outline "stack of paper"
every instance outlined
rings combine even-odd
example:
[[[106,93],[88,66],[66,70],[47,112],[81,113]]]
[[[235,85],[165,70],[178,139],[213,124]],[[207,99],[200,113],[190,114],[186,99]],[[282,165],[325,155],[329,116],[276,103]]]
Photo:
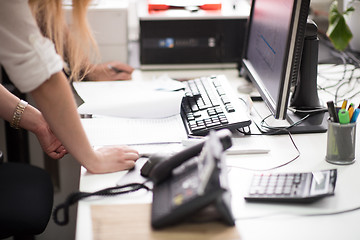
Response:
[[[180,116],[180,111],[181,103],[184,93],[181,83],[163,81],[147,83],[141,82],[115,81],[113,82],[79,82],[73,83],[74,87],[78,94],[85,102],[78,108],[79,114],[90,114],[94,117],[87,119],[82,119],[82,123],[90,142],[93,146],[106,145],[125,145],[171,143],[180,143],[187,138],[186,131]]]
[[[159,83],[142,83],[118,81],[111,82],[77,82],[73,84],[75,89],[80,97],[86,102],[80,106],[78,110],[80,114],[90,114],[110,116],[130,118],[161,118],[173,116],[180,113],[181,102],[184,95],[184,91],[174,91],[164,88],[164,86],[159,86]]]

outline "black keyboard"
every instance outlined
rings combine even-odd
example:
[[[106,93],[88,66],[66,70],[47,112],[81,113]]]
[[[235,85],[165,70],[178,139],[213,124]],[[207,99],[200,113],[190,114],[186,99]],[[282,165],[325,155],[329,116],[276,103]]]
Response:
[[[226,77],[222,75],[217,75],[215,76],[203,77],[189,80],[184,82],[186,86],[185,91],[185,96],[182,101],[182,105],[181,114],[189,135],[194,135],[203,136],[208,134],[211,129],[217,130],[226,128],[231,130],[245,127],[250,125],[251,121],[244,103],[239,99],[234,90],[230,85]]]

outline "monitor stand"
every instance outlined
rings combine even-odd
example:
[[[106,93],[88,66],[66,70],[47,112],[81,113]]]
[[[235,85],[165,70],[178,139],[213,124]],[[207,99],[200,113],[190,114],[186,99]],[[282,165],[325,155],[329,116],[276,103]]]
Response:
[[[321,104],[318,96],[317,87],[317,70],[318,62],[319,40],[317,36],[317,25],[312,21],[308,19],[305,35],[303,50],[301,60],[299,75],[296,83],[291,84],[295,86],[290,102],[290,107],[287,109],[294,109],[298,110],[297,112],[287,111],[287,122],[289,123],[284,125],[283,120],[280,120],[281,127],[291,125],[298,122],[307,115],[309,111],[319,111],[316,113],[311,113],[310,116],[300,123],[287,129],[287,131],[276,131],[262,128],[256,117],[253,120],[258,127],[263,132],[267,132],[277,134],[283,134],[288,132],[295,133],[319,133],[327,131],[327,124],[328,114],[324,104]],[[275,120],[270,122],[277,122]]]
[[[295,126],[290,126],[299,121],[307,114],[295,114],[288,110],[288,116],[286,120],[275,119],[266,105],[263,101],[254,101],[252,110],[250,114],[252,122],[256,125],[257,128],[261,133],[268,134],[278,135],[283,134],[288,134],[289,131],[294,134],[301,133],[321,133],[327,131],[327,126],[328,112],[321,112],[317,114],[312,115],[304,120],[299,124]],[[264,123],[262,120],[266,118]],[[251,130],[254,131],[254,129]]]

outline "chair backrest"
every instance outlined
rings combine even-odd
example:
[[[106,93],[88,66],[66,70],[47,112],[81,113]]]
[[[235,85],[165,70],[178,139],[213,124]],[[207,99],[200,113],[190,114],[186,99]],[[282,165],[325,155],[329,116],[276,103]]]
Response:
[[[45,229],[49,221],[52,212],[53,202],[53,187],[50,176],[45,170],[28,164],[20,163],[7,162],[0,164],[0,239],[6,236],[12,236],[35,235],[42,233]]]

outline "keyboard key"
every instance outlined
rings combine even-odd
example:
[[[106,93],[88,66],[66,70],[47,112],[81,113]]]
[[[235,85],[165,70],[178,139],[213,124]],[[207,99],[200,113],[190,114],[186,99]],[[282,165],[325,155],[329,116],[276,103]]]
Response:
[[[230,104],[230,101],[226,96],[222,96],[221,99],[222,101],[225,105]]]
[[[212,109],[208,109],[207,111],[210,117],[211,116],[217,115],[217,111],[215,109],[211,108]]]
[[[225,108],[227,112],[232,113],[230,112],[235,112],[235,110],[231,104],[226,104]]]
[[[216,89],[219,96],[223,96],[226,95],[224,89],[221,87],[217,87]]]
[[[187,116],[188,121],[192,121],[195,120],[195,117],[193,113],[189,113],[185,116]]]

